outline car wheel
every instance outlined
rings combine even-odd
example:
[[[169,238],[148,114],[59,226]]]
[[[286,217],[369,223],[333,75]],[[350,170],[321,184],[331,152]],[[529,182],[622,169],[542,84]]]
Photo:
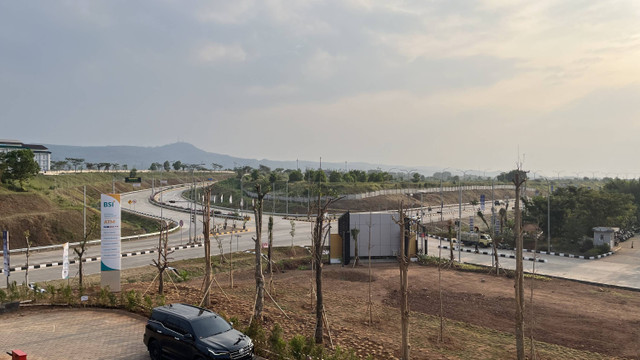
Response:
[[[156,341],[152,341],[148,346],[149,355],[152,360],[161,360],[162,358],[162,349],[160,344]]]

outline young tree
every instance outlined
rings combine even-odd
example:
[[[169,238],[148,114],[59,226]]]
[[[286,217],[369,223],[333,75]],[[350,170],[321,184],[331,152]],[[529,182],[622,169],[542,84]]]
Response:
[[[97,231],[99,225],[100,219],[97,214],[93,214],[89,220],[88,226],[86,232],[78,245],[72,249],[76,254],[78,262],[79,272],[79,286],[82,290],[83,286],[83,263],[85,252],[86,252],[88,239]]]
[[[204,294],[203,304],[207,307],[211,304],[210,300],[211,274],[212,270],[211,263],[211,253],[210,230],[210,219],[211,187],[209,186],[204,188],[204,199],[203,224],[204,248],[205,263]]]
[[[313,263],[315,275],[316,297],[316,315],[315,342],[319,344],[323,343],[323,319],[324,309],[322,283],[322,269],[323,265],[322,256],[326,235],[330,235],[327,229],[330,225],[324,226],[327,214],[327,210],[331,204],[341,199],[330,197],[321,205],[322,193],[318,190],[318,195],[316,207],[317,207],[317,213],[312,235],[313,244],[312,249]]]
[[[167,222],[163,220],[161,223],[161,229],[159,237],[159,241],[157,249],[158,256],[157,260],[153,259],[152,261],[154,266],[158,269],[158,278],[159,282],[158,293],[163,296],[164,292],[164,282],[163,275],[164,271],[168,268],[168,263],[169,257],[167,256],[174,252],[168,250],[168,226]]]
[[[169,161],[167,160],[163,163],[163,167],[164,171],[169,172],[171,169],[171,165]]]
[[[268,263],[267,268],[270,275],[272,275],[272,256],[273,234],[273,230],[274,222],[273,217],[274,216],[270,215],[268,221],[268,246],[267,255]]]
[[[499,257],[497,251],[497,237],[492,239],[492,247],[494,259],[496,276],[497,275],[499,275]],[[478,210],[477,214],[483,222],[489,231],[491,231],[491,228],[486,220],[485,216],[484,215],[481,210]]]
[[[409,258],[408,250],[405,245],[406,231],[406,224],[407,218],[406,216],[403,202],[400,202],[398,213],[398,219],[394,221],[397,223],[400,228],[400,240],[401,244],[400,249],[400,254],[398,255],[400,274],[400,287],[401,327],[402,334],[401,339],[401,358],[404,360],[409,360],[410,349],[409,338],[409,316],[408,293],[408,276]]]
[[[295,231],[296,225],[294,220],[290,220],[291,229],[289,233],[290,233],[291,239],[291,246],[293,249],[294,245],[294,241]]]
[[[359,253],[358,246],[358,236],[360,232],[359,228],[354,228],[350,230],[352,238],[354,239],[355,251],[354,253],[355,257],[354,264],[353,266],[355,267],[359,265],[359,256],[358,251]]]
[[[28,286],[29,282],[28,277],[29,266],[30,248],[32,244],[32,243],[29,238],[30,236],[30,232],[29,230],[25,230],[23,234],[24,234],[26,241],[26,260],[25,281],[25,286]]]
[[[520,169],[520,164],[514,175],[513,182],[515,186],[515,224],[516,246],[516,265],[515,288],[515,299],[516,303],[515,322],[516,347],[518,360],[525,360],[524,345],[524,286],[523,263],[523,238],[521,228],[520,192],[520,188],[526,182],[526,173]]]
[[[255,186],[257,197],[253,207],[256,226],[256,236],[253,238],[255,246],[255,270],[256,292],[253,315],[251,320],[256,320],[262,322],[263,318],[262,314],[264,299],[264,277],[262,271],[261,244],[262,226],[263,204],[264,197],[266,193],[262,189],[261,184],[257,183]]]

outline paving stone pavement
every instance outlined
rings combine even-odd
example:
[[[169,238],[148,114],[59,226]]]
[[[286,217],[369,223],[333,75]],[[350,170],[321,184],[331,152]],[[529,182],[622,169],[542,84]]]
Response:
[[[149,360],[149,355],[143,343],[143,337],[146,321],[145,317],[118,310],[92,309],[31,308],[0,315],[0,359],[10,359],[6,352],[16,348],[25,352],[28,360],[108,359]]]

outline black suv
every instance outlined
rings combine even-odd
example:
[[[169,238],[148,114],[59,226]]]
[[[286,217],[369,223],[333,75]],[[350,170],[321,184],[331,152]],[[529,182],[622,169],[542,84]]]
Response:
[[[168,359],[176,360],[181,359],[189,360],[196,359],[221,359],[244,360],[254,359],[253,352],[253,344],[250,338],[237,330],[233,329],[232,325],[217,314],[209,310],[185,304],[172,304],[154,308],[147,324],[143,340],[153,360]]]

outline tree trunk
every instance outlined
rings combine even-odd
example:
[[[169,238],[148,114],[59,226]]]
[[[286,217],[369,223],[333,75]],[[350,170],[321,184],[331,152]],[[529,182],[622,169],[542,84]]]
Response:
[[[257,201],[255,203],[254,208],[254,212],[256,227],[256,234],[254,239],[255,247],[255,271],[256,291],[256,295],[254,307],[253,319],[262,322],[263,318],[262,311],[263,311],[264,295],[264,277],[262,271],[261,244],[262,224],[263,202],[264,194],[262,191],[260,184],[256,184]]]
[[[316,219],[313,236],[313,254],[316,292],[316,315],[315,340],[317,344],[323,344],[323,304],[322,281],[322,240],[324,216],[324,209],[321,209],[320,204],[320,194],[318,197],[318,213]]]
[[[205,293],[203,301],[204,306],[207,307],[211,305],[210,299],[211,287],[211,254],[210,231],[210,207],[211,187],[204,188],[205,193],[204,196],[205,208],[203,214],[203,226],[205,266],[205,270],[204,289]]]
[[[400,301],[401,311],[401,352],[403,360],[409,360],[410,349],[409,338],[409,317],[408,294],[408,274],[409,260],[405,246],[405,238],[406,234],[405,223],[405,215],[403,205],[401,202],[399,212],[399,217],[398,224],[401,230],[401,235],[400,239],[401,243],[401,252],[399,256],[400,284],[400,293],[401,297]]]
[[[515,224],[516,246],[516,267],[515,290],[516,309],[515,316],[515,330],[516,340],[517,360],[525,360],[524,337],[524,288],[523,265],[523,241],[521,229],[520,193],[520,187],[525,180],[521,178],[519,167],[515,177]]]
[[[268,260],[268,271],[271,276],[272,276],[272,256],[273,234],[273,216],[270,216],[268,222],[268,252],[267,256]]]

